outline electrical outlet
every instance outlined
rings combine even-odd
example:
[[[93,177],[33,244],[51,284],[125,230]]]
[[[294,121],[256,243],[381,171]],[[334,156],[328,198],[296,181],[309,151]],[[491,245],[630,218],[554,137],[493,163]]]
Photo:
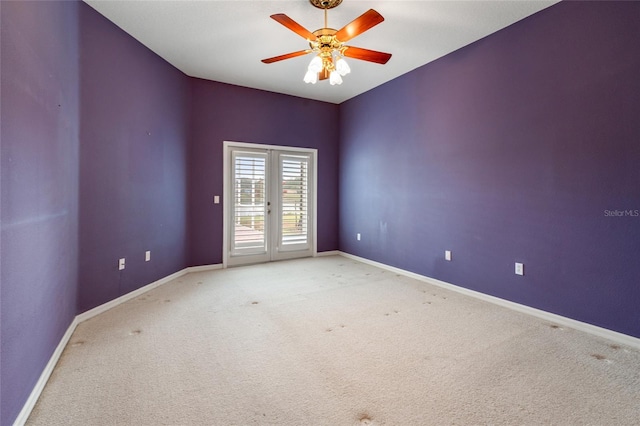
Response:
[[[220,197],[217,195],[215,195],[214,198],[214,204],[219,204],[220,202]]]
[[[515,263],[515,274],[518,275],[523,276],[524,274],[524,267],[523,263]]]
[[[359,233],[357,233],[356,237],[358,242],[359,241],[361,240],[361,234]]]
[[[124,270],[125,268],[125,258],[121,258],[120,260],[119,258],[119,270]]]
[[[450,261],[452,260],[452,254],[450,250],[446,250],[445,253],[445,260]]]
[[[145,254],[145,260],[146,262],[150,261],[151,257],[151,253],[150,251],[146,251]]]

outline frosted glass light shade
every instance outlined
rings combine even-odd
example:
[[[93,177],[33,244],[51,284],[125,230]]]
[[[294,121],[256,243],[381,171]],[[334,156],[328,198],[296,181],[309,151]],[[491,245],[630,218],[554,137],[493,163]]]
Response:
[[[310,70],[308,70],[304,77],[304,82],[307,83],[315,84],[318,80],[318,73]]]
[[[322,69],[323,67],[322,60],[319,56],[315,56],[310,63],[308,67],[308,71],[311,72],[318,73],[323,70]]]
[[[342,84],[343,81],[340,75],[337,71],[332,71],[329,78],[330,80],[330,84],[333,85],[338,85]]]
[[[351,72],[351,70],[349,66],[346,61],[342,58],[339,58],[336,63],[336,70],[341,76],[345,76],[347,74]]]

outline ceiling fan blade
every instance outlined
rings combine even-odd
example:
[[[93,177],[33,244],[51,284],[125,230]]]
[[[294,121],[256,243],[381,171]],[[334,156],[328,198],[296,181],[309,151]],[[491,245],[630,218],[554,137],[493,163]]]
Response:
[[[335,35],[340,42],[345,42],[366,31],[384,21],[384,18],[376,10],[371,9],[366,12],[338,31]]]
[[[268,64],[276,62],[287,59],[305,55],[311,51],[309,50],[302,50],[304,51],[299,51],[286,54],[270,58],[264,59],[262,61],[263,63]]]
[[[325,68],[324,67],[320,73],[319,71],[319,80],[324,80],[328,79],[330,75],[329,71]]]
[[[311,41],[316,41],[317,37],[307,29],[303,27],[285,14],[280,13],[269,16],[273,19],[289,29],[293,31],[304,38]]]
[[[344,56],[356,59],[363,60],[380,64],[386,64],[392,55],[387,53],[361,48],[348,46],[344,52]]]

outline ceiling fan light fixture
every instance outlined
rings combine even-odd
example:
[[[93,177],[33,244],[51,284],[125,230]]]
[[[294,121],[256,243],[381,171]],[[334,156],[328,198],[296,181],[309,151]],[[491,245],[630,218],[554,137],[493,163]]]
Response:
[[[311,70],[308,70],[304,77],[304,82],[307,83],[316,84],[316,83],[318,80],[318,73]]]

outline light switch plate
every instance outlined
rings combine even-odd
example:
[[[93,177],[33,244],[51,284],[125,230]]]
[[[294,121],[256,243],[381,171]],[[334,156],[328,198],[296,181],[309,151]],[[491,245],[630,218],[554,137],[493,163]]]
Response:
[[[452,260],[452,254],[450,250],[446,250],[445,253],[445,260],[450,261]]]
[[[524,267],[523,263],[515,263],[515,274],[518,275],[523,276],[524,274]]]
[[[121,258],[120,260],[119,258],[119,270],[124,270],[125,268],[125,258]]]

